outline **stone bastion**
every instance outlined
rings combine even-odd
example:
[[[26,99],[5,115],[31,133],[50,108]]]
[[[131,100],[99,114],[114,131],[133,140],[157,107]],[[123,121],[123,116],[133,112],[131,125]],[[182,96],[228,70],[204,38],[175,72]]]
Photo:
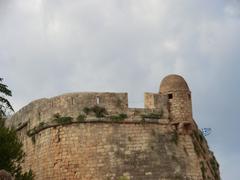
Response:
[[[173,90],[169,84],[161,88],[159,93],[145,93],[145,108],[128,108],[128,97],[127,93],[110,93],[106,92],[102,93],[91,92],[79,93],[71,93],[51,98],[40,99],[32,102],[24,107],[12,116],[7,122],[7,127],[14,127],[17,131],[19,137],[23,143],[23,147],[26,154],[25,160],[22,165],[24,170],[32,169],[37,180],[53,179],[60,180],[73,180],[77,179],[84,180],[143,180],[147,179],[156,180],[173,180],[178,179],[201,180],[207,179],[217,180],[219,176],[218,164],[213,154],[209,149],[206,140],[198,129],[196,124],[192,117],[190,91],[186,85],[181,86],[181,82],[176,88],[175,84],[184,80],[176,75],[171,75],[168,80],[175,86]],[[178,92],[177,87],[181,87]]]

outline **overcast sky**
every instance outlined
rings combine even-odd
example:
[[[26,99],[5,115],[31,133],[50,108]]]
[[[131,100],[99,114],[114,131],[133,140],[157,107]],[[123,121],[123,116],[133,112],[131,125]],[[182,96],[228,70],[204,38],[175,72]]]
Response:
[[[212,134],[207,137],[210,147],[214,151],[221,168],[221,175],[224,180],[240,180],[239,168],[240,156],[240,131],[239,108],[240,96],[239,92],[240,86],[240,0],[234,0],[106,0],[102,1],[96,0],[0,0],[0,75],[13,92],[13,97],[11,101],[16,111],[33,100],[38,98],[55,96],[66,92],[89,91],[107,91],[128,92],[130,106],[143,107],[143,92],[158,92],[161,79],[168,74],[175,73],[182,75],[187,81],[192,91],[194,116],[200,128],[207,127],[213,128]]]

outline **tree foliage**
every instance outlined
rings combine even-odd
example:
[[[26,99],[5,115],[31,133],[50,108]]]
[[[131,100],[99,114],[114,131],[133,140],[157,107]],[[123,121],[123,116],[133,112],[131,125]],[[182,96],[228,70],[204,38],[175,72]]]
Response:
[[[32,180],[34,176],[31,170],[29,172],[23,173],[22,172],[21,162],[22,164],[25,155],[22,149],[23,145],[19,139],[18,139],[16,131],[14,129],[10,129],[4,126],[4,123],[6,119],[6,113],[8,110],[13,111],[13,109],[10,103],[6,98],[6,96],[11,96],[12,94],[11,90],[8,89],[7,85],[1,83],[3,79],[1,77],[0,79],[0,169],[4,169],[9,172],[14,176],[16,180]]]
[[[13,108],[10,103],[6,98],[6,96],[12,96],[12,92],[11,91],[8,87],[8,86],[2,83],[3,79],[4,78],[0,78],[0,117],[3,118],[6,116],[6,111],[9,110],[14,111]]]

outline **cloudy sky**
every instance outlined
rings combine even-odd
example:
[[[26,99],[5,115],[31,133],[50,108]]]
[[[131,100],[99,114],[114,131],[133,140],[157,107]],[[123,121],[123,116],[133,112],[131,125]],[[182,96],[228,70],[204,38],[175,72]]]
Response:
[[[221,173],[223,180],[239,180],[240,144],[239,138],[240,134],[239,109],[240,97],[239,93],[240,83],[240,0],[125,0],[10,0],[0,0],[0,75],[13,91],[13,97],[11,101],[16,111],[34,99],[53,96],[68,92],[85,91],[125,91],[129,93],[130,106],[143,107],[143,92],[157,92],[162,78],[168,74],[175,73],[182,75],[187,81],[192,91],[194,116],[200,128],[210,126],[213,130],[211,135],[207,137],[210,147],[214,152],[221,166]]]

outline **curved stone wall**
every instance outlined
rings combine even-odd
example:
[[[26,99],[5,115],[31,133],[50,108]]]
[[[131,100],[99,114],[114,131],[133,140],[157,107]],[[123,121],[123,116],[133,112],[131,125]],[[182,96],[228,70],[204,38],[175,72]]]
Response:
[[[24,149],[27,154],[23,166],[26,170],[30,168],[35,172],[37,180],[54,179],[64,179],[69,180],[73,179],[92,180],[103,180],[110,179],[119,180],[123,178],[140,180],[147,179],[172,179],[189,177],[194,176],[194,179],[201,175],[199,171],[196,175],[193,170],[188,164],[192,157],[186,155],[182,146],[174,143],[175,135],[169,125],[152,124],[146,123],[142,124],[106,123],[81,123],[77,124],[72,124],[50,128],[44,130],[35,135],[31,138],[26,135],[27,127],[18,132],[24,144]]]

